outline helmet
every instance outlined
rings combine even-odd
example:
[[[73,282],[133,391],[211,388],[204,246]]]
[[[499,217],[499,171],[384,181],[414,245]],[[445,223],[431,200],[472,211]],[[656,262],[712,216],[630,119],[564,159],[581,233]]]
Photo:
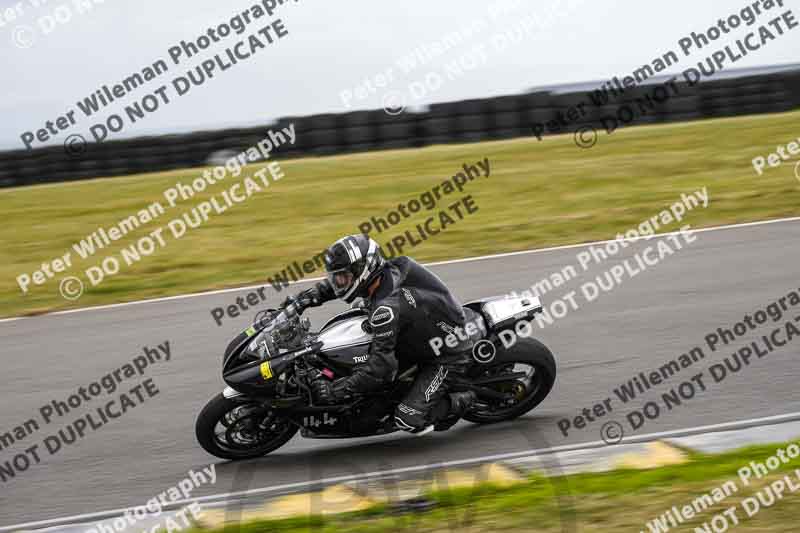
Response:
[[[325,255],[325,265],[328,279],[336,296],[349,304],[358,296],[363,297],[367,296],[367,287],[381,274],[385,261],[376,242],[362,233],[341,238],[328,248]]]

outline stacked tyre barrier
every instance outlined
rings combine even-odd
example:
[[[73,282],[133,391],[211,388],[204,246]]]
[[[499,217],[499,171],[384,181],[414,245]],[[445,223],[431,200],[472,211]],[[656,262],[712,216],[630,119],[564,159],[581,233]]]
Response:
[[[330,155],[377,150],[420,147],[437,144],[474,142],[532,136],[532,124],[548,122],[580,102],[589,102],[588,90],[569,90],[556,88],[516,95],[433,104],[425,111],[391,113],[384,109],[283,118],[263,126],[133,138],[85,145],[80,151],[63,146],[0,152],[0,188],[134,174],[203,166],[248,148],[264,137],[267,131],[294,123],[297,139],[295,145],[287,144],[272,152],[275,158]],[[800,108],[800,68],[785,68],[779,71],[727,77],[690,86],[685,82],[677,82],[671,96],[623,126],[782,112]],[[589,104],[581,123],[601,128],[603,117],[615,116],[623,105],[633,106],[653,90],[653,84],[645,84],[631,89],[601,106]]]

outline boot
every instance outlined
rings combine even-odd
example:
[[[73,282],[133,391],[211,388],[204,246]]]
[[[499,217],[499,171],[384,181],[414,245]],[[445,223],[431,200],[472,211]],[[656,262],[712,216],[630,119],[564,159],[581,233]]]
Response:
[[[467,392],[453,393],[450,394],[451,408],[451,415],[456,415],[460,418],[472,405],[477,399],[477,394],[473,391],[465,391]]]
[[[450,410],[447,416],[434,425],[435,431],[444,431],[449,429],[458,422],[458,421],[477,399],[477,394],[473,391],[465,391],[467,392],[452,393],[449,395],[450,403]]]

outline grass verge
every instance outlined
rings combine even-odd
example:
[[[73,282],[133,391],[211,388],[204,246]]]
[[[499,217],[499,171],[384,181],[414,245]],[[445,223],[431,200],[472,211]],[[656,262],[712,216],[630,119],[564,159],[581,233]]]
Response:
[[[324,517],[320,516],[260,522],[214,530],[210,533],[254,533],[264,531],[291,533],[317,532],[322,533],[345,531],[356,533],[395,531],[480,533],[501,531],[584,532],[651,531],[647,524],[673,507],[682,508],[728,481],[734,481],[736,491],[712,505],[701,509],[697,515],[670,531],[702,531],[705,524],[730,507],[735,507],[738,525],[729,528],[738,532],[797,532],[798,511],[796,507],[800,501],[800,491],[792,493],[788,490],[769,507],[764,505],[750,518],[741,503],[747,498],[755,497],[771,483],[789,474],[798,485],[794,470],[800,466],[800,458],[789,462],[760,479],[753,478],[747,486],[738,478],[737,470],[753,461],[763,462],[786,445],[760,445],[718,455],[691,454],[690,463],[650,470],[625,470],[547,478],[532,475],[527,482],[504,489],[485,484],[472,489],[433,493],[428,498],[438,503],[434,510],[421,513],[391,515],[381,506],[363,512]]]
[[[290,263],[309,259],[341,235],[353,233],[372,216],[380,217],[451,177],[465,164],[489,158],[492,176],[471,181],[462,192],[443,197],[432,211],[423,210],[375,237],[381,245],[468,194],[479,209],[406,253],[423,262],[610,238],[651,217],[689,191],[709,187],[711,206],[691,212],[684,222],[697,227],[800,215],[800,181],[794,177],[794,161],[756,176],[750,160],[798,137],[798,112],[780,114],[630,128],[609,135],[601,134],[597,146],[588,150],[576,148],[571,135],[548,138],[541,142],[533,138],[281,161],[285,177],[176,240],[169,234],[166,223],[243,179],[229,177],[173,208],[87,259],[79,259],[71,246],[99,228],[108,228],[158,200],[167,207],[163,192],[180,181],[188,183],[202,174],[198,169],[1,190],[4,220],[0,228],[4,260],[0,261],[0,317],[143,299],[261,282]],[[32,272],[71,250],[72,267],[23,294],[15,280],[20,274]],[[165,244],[129,267],[121,258],[121,251],[159,227],[164,227]],[[110,255],[121,261],[120,271],[93,287],[84,272]],[[59,293],[59,280],[68,274],[79,277],[88,289],[78,301],[66,301]]]

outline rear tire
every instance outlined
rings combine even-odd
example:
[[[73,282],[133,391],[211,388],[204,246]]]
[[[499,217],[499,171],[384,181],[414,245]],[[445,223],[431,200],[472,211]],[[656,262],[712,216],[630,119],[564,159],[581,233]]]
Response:
[[[221,393],[210,400],[199,414],[196,423],[196,437],[201,446],[210,454],[222,459],[233,460],[251,459],[263,456],[279,448],[289,441],[297,432],[299,428],[287,420],[278,418],[254,402],[240,399],[228,399]],[[236,442],[233,437],[251,436],[250,442],[244,441]],[[252,438],[253,424],[258,424],[257,438]],[[261,427],[268,422],[270,427]],[[235,413],[242,416],[229,416]]]
[[[547,396],[554,386],[556,378],[556,366],[554,357],[548,348],[535,338],[519,339],[512,352],[499,352],[495,361],[488,365],[481,365],[488,371],[495,367],[507,365],[515,363],[533,367],[534,371],[533,378],[535,385],[532,390],[526,391],[526,396],[516,405],[510,408],[504,409],[496,413],[473,410],[467,412],[462,418],[467,421],[480,424],[495,423],[514,419],[527,413],[539,405]]]

